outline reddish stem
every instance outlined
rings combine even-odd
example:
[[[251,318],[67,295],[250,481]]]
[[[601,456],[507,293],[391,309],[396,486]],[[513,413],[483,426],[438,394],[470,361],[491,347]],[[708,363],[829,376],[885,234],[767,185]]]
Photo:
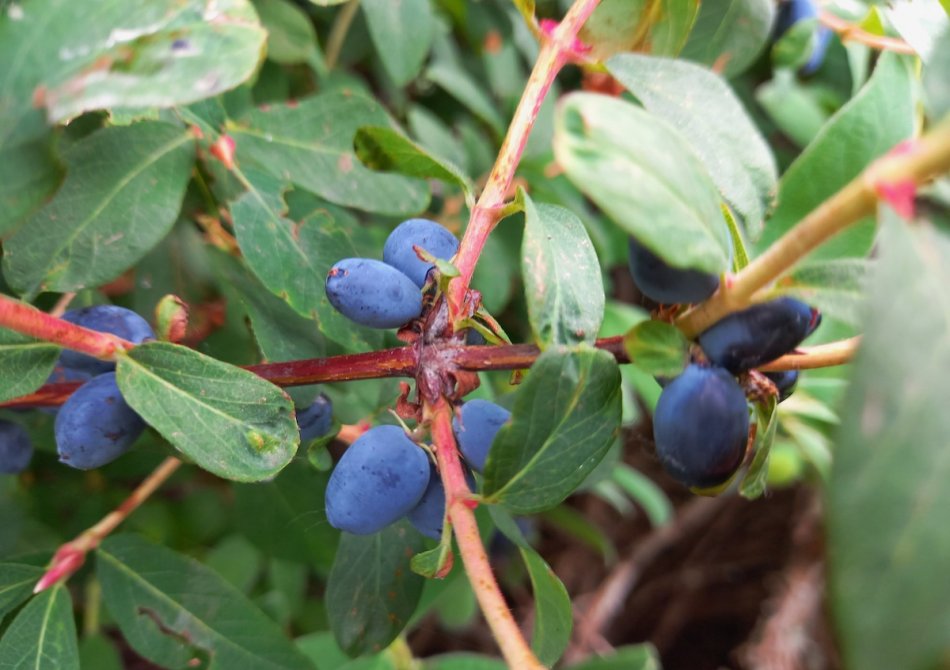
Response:
[[[72,324],[42,311],[26,303],[21,302],[7,296],[0,295],[0,326],[95,357],[113,361],[117,352],[133,347],[133,343],[111,334],[98,332]]]
[[[465,479],[452,428],[453,409],[443,397],[430,409],[431,433],[435,445],[440,474],[445,488],[447,509],[465,569],[482,611],[509,667],[521,670],[541,670],[543,666],[527,644],[501,592],[490,565],[478,528],[474,513],[474,502]]]

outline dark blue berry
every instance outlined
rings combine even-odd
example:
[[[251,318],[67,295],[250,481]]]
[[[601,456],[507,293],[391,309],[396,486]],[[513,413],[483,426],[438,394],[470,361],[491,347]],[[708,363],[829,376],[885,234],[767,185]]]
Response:
[[[408,515],[409,522],[422,534],[436,540],[440,539],[443,531],[446,500],[444,485],[438,472],[435,467],[431,466],[429,483],[421,499]],[[474,477],[469,469],[463,466],[470,490],[474,491],[475,487]]]
[[[654,413],[654,436],[657,454],[665,470],[676,480],[688,487],[706,488],[724,483],[732,476],[742,463],[745,453],[749,428],[749,416],[745,395],[733,376],[723,369],[690,365],[662,391]]]
[[[757,367],[792,351],[820,324],[820,312],[794,298],[784,297],[768,302],[755,305],[747,309],[730,314],[699,335],[698,342],[712,364],[737,373]]]
[[[326,294],[333,307],[353,321],[364,326],[383,329],[399,327],[418,317],[422,309],[422,297],[420,289],[405,275],[391,266],[376,260],[357,258],[340,260],[330,269],[326,282]]]
[[[95,377],[84,384],[72,394],[62,406],[56,417],[54,426],[55,438],[60,461],[72,467],[85,470],[100,467],[111,462],[127,451],[144,430],[145,424],[139,416],[123,399],[117,385],[114,372],[108,372]]]
[[[418,246],[436,258],[446,260],[451,259],[457,251],[460,241],[446,228],[434,221],[419,218],[406,220],[394,229],[385,242],[383,250],[383,261],[406,275],[419,287],[424,286],[429,271],[435,265],[419,258],[413,247]]]
[[[328,522],[335,528],[355,534],[363,535],[375,533],[409,513],[421,499],[429,482],[430,468],[427,453],[410,440],[401,427],[387,425],[370,429],[351,444],[335,467],[326,488],[325,500]]]
[[[631,237],[629,241],[629,266],[633,280],[640,292],[655,302],[663,304],[696,303],[706,299],[718,288],[719,282],[718,276],[691,269],[676,268],[669,265],[662,259]]]
[[[498,431],[511,418],[511,413],[503,407],[485,400],[475,399],[463,404],[459,413],[453,420],[453,428],[460,449],[467,463],[477,472],[483,472],[491,445]]]
[[[309,407],[297,411],[296,418],[300,434],[301,443],[322,437],[328,433],[332,426],[332,401],[321,393]]]
[[[93,330],[112,334],[137,344],[155,338],[154,332],[146,320],[133,311],[113,305],[98,305],[65,312],[61,318],[68,322]],[[101,360],[76,352],[65,350],[61,354],[59,364],[63,367],[95,375],[115,369],[115,362]]]
[[[795,370],[785,371],[765,372],[765,376],[769,378],[776,386],[779,393],[778,401],[781,402],[785,400],[794,392],[799,376],[799,371]]]
[[[0,420],[0,474],[17,474],[24,471],[29,465],[33,452],[33,446],[28,434],[20,425],[12,422]]]

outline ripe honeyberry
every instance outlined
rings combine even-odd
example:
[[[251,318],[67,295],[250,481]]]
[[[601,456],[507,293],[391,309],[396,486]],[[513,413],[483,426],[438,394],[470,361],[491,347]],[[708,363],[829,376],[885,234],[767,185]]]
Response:
[[[711,363],[735,373],[748,370],[773,360],[795,349],[821,322],[820,312],[797,300],[786,296],[772,301],[755,305],[747,309],[730,314],[699,335],[698,342]]]
[[[146,425],[139,416],[123,399],[117,385],[114,372],[108,372],[95,377],[76,390],[61,407],[54,424],[55,439],[61,463],[84,470],[100,467],[111,462],[127,451],[143,431]]]
[[[67,311],[60,317],[66,321],[93,330],[112,334],[137,344],[156,337],[154,332],[146,320],[133,311],[113,305],[98,305]],[[65,368],[70,368],[76,371],[96,375],[116,369],[113,361],[104,361],[74,351],[64,350],[60,357],[59,364]]]
[[[326,294],[333,307],[353,321],[364,326],[383,329],[399,327],[420,316],[422,308],[422,297],[420,289],[404,274],[391,266],[376,260],[357,258],[340,260],[330,269],[326,282]]]
[[[363,535],[375,533],[409,513],[417,504],[425,492],[430,476],[430,467],[426,453],[410,440],[401,427],[388,425],[370,429],[351,444],[335,467],[326,488],[325,500],[328,522],[335,528],[355,534]]]
[[[332,402],[324,394],[320,394],[309,407],[297,411],[296,418],[300,434],[301,443],[322,437],[330,431],[332,424]]]
[[[726,370],[690,365],[662,391],[654,413],[654,436],[657,454],[665,470],[675,479],[686,486],[704,488],[724,483],[733,475],[743,461],[748,437],[749,417],[745,395],[735,379]]]
[[[436,258],[447,260],[453,257],[457,251],[460,241],[446,228],[434,221],[418,218],[404,221],[392,231],[385,242],[383,252],[383,261],[402,272],[421,288],[425,284],[428,273],[434,264],[421,260],[416,253],[413,247],[418,246]]]
[[[20,425],[8,421],[0,420],[0,474],[17,474],[24,471],[28,466],[33,454],[33,446],[28,434]]]
[[[794,391],[799,377],[799,371],[795,370],[785,371],[765,372],[765,376],[769,378],[776,386],[779,393],[778,402],[786,400]]]
[[[432,465],[428,485],[422,497],[418,503],[408,514],[408,518],[412,525],[422,534],[436,540],[440,539],[443,531],[446,500],[444,485],[438,472]],[[463,465],[465,474],[470,490],[475,490],[475,482],[474,477],[469,469]]]
[[[690,269],[676,268],[671,266],[632,237],[629,241],[629,266],[633,280],[639,290],[650,299],[663,304],[693,303],[705,300],[718,288],[719,282],[718,276]]]
[[[511,417],[511,413],[499,405],[485,400],[476,399],[467,402],[462,405],[459,415],[453,419],[453,428],[460,449],[467,463],[477,472],[483,472],[490,447],[498,431]]]

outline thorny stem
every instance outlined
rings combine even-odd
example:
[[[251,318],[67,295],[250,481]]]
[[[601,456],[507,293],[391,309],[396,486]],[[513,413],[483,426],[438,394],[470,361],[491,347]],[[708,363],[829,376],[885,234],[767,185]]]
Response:
[[[903,54],[916,55],[916,51],[905,41],[892,37],[876,35],[865,31],[857,25],[851,23],[830,12],[822,10],[819,15],[820,22],[841,36],[842,41],[852,41],[860,43],[875,49],[890,51]]]
[[[479,533],[474,513],[474,503],[463,473],[452,428],[453,409],[443,397],[430,409],[431,429],[441,476],[445,491],[447,509],[465,569],[482,611],[509,667],[524,670],[543,669],[542,665],[527,644],[500,591]]]
[[[938,175],[950,170],[950,118],[913,143],[906,152],[889,154],[868,166],[861,174],[819,206],[719,289],[712,297],[677,319],[676,324],[688,338],[692,338],[726,315],[749,305],[758,291],[778,278],[814,249],[849,226],[874,213],[882,187],[907,183],[918,186]]]
[[[573,52],[578,32],[600,0],[576,0],[559,25],[542,45],[538,58],[529,78],[485,187],[472,211],[470,220],[454,263],[461,274],[449,284],[448,298],[454,315],[459,314],[466,290],[474,272],[475,266],[489,234],[499,220],[499,215],[539,110],[556,76]]]
[[[81,567],[88,552],[94,549],[138,507],[146,500],[175,472],[182,462],[173,456],[164,460],[120,505],[96,524],[83,532],[73,540],[61,546],[55,554],[47,571],[35,586],[34,593],[38,593],[68,578]]]
[[[0,294],[0,326],[89,355],[106,360],[114,360],[117,352],[133,347],[133,343],[111,334],[99,332],[72,324],[42,311],[30,305]]]

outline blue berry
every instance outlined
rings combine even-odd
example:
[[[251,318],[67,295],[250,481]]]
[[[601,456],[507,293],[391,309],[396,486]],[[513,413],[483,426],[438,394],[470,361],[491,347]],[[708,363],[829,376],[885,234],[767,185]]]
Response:
[[[440,539],[443,531],[446,500],[444,485],[438,472],[435,467],[431,466],[429,482],[424,494],[418,503],[408,514],[409,521],[420,533],[436,540]],[[475,490],[475,482],[474,477],[469,469],[463,466],[470,490]]]
[[[459,415],[453,419],[453,428],[460,449],[468,464],[477,472],[483,472],[490,448],[498,430],[511,418],[511,413],[503,407],[485,400],[476,399],[467,402],[462,405]]]
[[[146,320],[133,311],[113,305],[98,305],[65,312],[61,318],[67,322],[93,330],[112,334],[137,344],[156,337],[154,332]],[[59,365],[92,375],[101,374],[115,369],[115,362],[105,361],[76,352],[64,350],[60,356]]]
[[[383,261],[406,275],[419,287],[424,286],[429,271],[434,265],[419,258],[413,247],[418,246],[436,258],[447,260],[452,258],[457,252],[459,241],[449,230],[436,222],[426,219],[409,219],[398,225],[388,237],[384,245],[383,254]]]
[[[696,303],[705,300],[720,286],[718,276],[691,269],[676,268],[669,265],[662,259],[631,237],[629,241],[629,266],[633,280],[640,292],[652,300],[662,304]]]
[[[774,36],[776,40],[797,23],[804,20],[813,19],[817,20],[819,13],[818,8],[814,0],[787,0],[780,2],[775,25]],[[823,63],[831,38],[832,32],[828,27],[819,25],[816,29],[814,46],[809,59],[800,69],[801,73],[807,75],[813,74]]]
[[[769,378],[776,386],[779,393],[778,402],[784,401],[794,392],[799,376],[799,371],[795,370],[785,371],[765,372],[765,376]]]
[[[296,418],[300,434],[301,443],[322,437],[328,433],[332,426],[332,401],[321,393],[309,407],[297,411]]]
[[[335,467],[327,485],[325,498],[327,519],[332,527],[355,534],[362,535],[375,533],[409,513],[421,499],[429,482],[430,468],[427,454],[411,440],[400,427],[388,425],[370,429],[351,444]]]
[[[662,391],[654,413],[653,429],[657,454],[665,470],[675,479],[686,486],[703,488],[722,484],[732,476],[742,463],[745,453],[749,428],[749,416],[745,395],[735,379],[726,370],[690,365]]]
[[[330,269],[326,282],[326,294],[333,307],[353,321],[364,326],[383,329],[399,327],[420,316],[422,308],[422,295],[420,289],[405,275],[391,266],[376,260],[357,258],[340,260]]]
[[[768,302],[755,305],[747,309],[730,314],[699,335],[698,342],[712,364],[736,373],[748,370],[773,360],[795,349],[820,324],[821,318],[819,311],[795,299],[784,297]]]
[[[0,420],[0,474],[17,474],[24,471],[28,466],[33,454],[33,446],[28,434],[20,425],[12,422]]]
[[[55,438],[60,461],[72,467],[84,470],[98,468],[111,462],[127,451],[144,430],[145,424],[139,416],[123,399],[117,385],[114,372],[107,372],[91,379],[74,392],[61,407],[54,424]]]

